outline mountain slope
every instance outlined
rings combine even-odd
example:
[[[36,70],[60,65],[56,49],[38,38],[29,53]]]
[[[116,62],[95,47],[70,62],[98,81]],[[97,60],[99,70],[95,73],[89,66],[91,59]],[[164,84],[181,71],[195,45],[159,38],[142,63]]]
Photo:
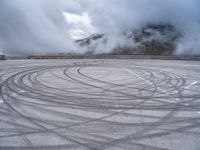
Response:
[[[135,30],[130,30],[124,31],[121,33],[121,37],[123,37],[123,42],[115,43],[114,47],[110,49],[109,53],[118,54],[140,54],[161,55],[169,55],[173,54],[173,53],[176,48],[177,41],[182,37],[181,33],[173,26],[169,24],[149,24]],[[86,38],[75,41],[76,44],[82,48],[86,49],[87,53],[92,54],[93,54],[97,53],[97,49],[98,49],[98,53],[102,51],[103,53],[103,49],[109,44],[111,44],[108,42],[113,42],[107,34],[94,34]]]

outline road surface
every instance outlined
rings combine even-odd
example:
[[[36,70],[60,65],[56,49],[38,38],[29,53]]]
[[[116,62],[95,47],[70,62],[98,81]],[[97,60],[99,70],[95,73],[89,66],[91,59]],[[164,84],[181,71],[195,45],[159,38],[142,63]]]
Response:
[[[148,60],[23,60],[21,61],[0,61],[0,149],[4,150],[43,149],[49,150],[72,149],[116,150],[120,149],[141,150],[167,150],[171,149],[178,150],[200,150],[200,61],[180,61]]]

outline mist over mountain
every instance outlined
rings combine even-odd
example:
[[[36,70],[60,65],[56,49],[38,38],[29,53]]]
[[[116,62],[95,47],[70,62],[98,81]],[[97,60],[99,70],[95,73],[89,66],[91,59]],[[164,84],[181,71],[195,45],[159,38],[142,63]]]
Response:
[[[125,53],[130,54],[134,53],[161,54],[190,55],[200,55],[200,0],[175,0],[171,1],[151,0],[108,0],[34,0],[0,0],[0,51],[13,55],[24,55],[33,53],[54,52],[72,52],[83,53],[87,52],[98,53]],[[74,43],[74,38],[79,39],[84,39],[88,45]]]
[[[178,41],[182,38],[182,34],[173,26],[168,24],[148,24],[148,25],[132,31],[124,31],[124,32],[120,34],[123,35],[122,40],[123,38],[122,43],[115,43],[112,47],[108,47],[110,42],[111,44],[110,37],[105,34],[94,34],[88,37],[83,39],[77,40],[74,42],[78,45],[83,49],[85,49],[86,53],[91,54],[98,54],[103,52],[104,50],[109,49],[109,51],[103,53],[122,54],[140,54],[161,55],[172,55],[175,53],[177,46]]]

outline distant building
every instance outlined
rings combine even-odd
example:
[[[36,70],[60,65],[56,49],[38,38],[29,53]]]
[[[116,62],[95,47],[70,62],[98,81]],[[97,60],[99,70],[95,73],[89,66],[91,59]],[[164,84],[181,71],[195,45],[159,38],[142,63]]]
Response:
[[[32,58],[33,59],[70,59],[71,57],[71,55],[67,53],[47,53],[45,54],[34,54],[28,59]]]
[[[0,54],[0,60],[5,60],[6,59],[5,55]]]

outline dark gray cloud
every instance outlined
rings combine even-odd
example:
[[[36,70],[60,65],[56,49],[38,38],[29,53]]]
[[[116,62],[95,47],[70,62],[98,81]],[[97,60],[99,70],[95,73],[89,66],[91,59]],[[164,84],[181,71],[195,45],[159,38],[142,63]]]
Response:
[[[200,54],[200,2],[199,0],[131,0],[0,0],[0,49],[4,48],[8,53],[15,54],[24,54],[29,53],[34,50],[37,51],[65,51],[76,50],[71,39],[69,34],[70,26],[65,20],[62,13],[65,12],[76,14],[81,14],[86,11],[91,18],[92,25],[101,33],[108,33],[112,43],[109,44],[106,51],[121,40],[123,43],[123,38],[120,34],[122,30],[133,29],[139,28],[141,26],[150,23],[170,23],[180,30],[184,36],[177,44],[177,54]]]

